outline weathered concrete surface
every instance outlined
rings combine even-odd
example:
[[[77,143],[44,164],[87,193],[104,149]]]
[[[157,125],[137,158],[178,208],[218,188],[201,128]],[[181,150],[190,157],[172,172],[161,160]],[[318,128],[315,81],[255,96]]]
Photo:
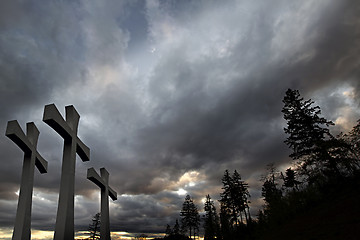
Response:
[[[36,151],[39,133],[37,128],[33,122],[27,123],[27,134],[25,135],[17,121],[16,120],[8,122],[5,136],[6,135],[8,137],[24,151],[24,157],[18,204],[15,223],[12,240],[23,240],[30,239],[31,235],[31,217],[32,199],[35,165],[41,173],[47,173],[47,161]]]
[[[72,105],[66,107],[66,122],[63,118],[54,104],[45,105],[43,120],[46,123],[56,131],[64,140],[64,144],[62,166],[59,199],[56,222],[54,238],[56,240],[65,240],[74,239],[74,193],[76,153],[78,154],[83,161],[89,161],[90,157],[90,150],[77,136],[78,125],[80,116]]]
[[[101,176],[99,176],[96,172],[94,168],[89,168],[87,172],[87,178],[91,181],[95,183],[101,190],[101,214],[100,223],[101,221],[100,228],[100,239],[103,240],[110,240],[110,231],[109,208],[109,196],[113,199],[111,200],[116,200],[117,198],[117,193],[110,187],[109,186],[109,174],[105,168],[101,168],[100,171]]]

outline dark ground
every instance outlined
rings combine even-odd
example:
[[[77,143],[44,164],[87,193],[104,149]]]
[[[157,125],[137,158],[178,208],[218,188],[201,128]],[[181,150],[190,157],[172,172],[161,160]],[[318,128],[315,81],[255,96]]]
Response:
[[[260,239],[269,240],[275,239],[278,240],[286,239],[297,240],[333,240],[337,239],[352,240],[360,240],[360,182],[358,177],[357,179],[346,183],[338,184],[332,188],[330,187],[329,191],[324,199],[327,199],[318,203],[312,208],[298,215],[293,219],[281,225],[268,230]]]

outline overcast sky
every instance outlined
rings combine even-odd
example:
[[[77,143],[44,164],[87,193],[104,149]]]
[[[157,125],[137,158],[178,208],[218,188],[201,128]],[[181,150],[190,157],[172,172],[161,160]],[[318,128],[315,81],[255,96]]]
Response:
[[[64,117],[66,105],[74,105],[80,116],[78,136],[91,150],[91,160],[85,163],[78,159],[76,169],[75,229],[86,229],[92,216],[99,212],[99,188],[86,178],[86,168],[94,167],[98,171],[103,166],[110,172],[110,185],[118,194],[118,200],[111,203],[111,230],[131,233],[163,232],[167,224],[174,225],[186,193],[192,196],[200,210],[204,209],[201,200],[208,194],[217,201],[221,190],[221,177],[227,168],[231,173],[236,169],[249,184],[252,196],[252,210],[254,214],[262,203],[259,199],[260,177],[268,163],[274,162],[280,168],[290,165],[283,129],[285,125],[281,112],[283,95],[288,88],[298,89],[303,97],[312,99],[321,107],[323,116],[336,123],[335,131],[348,131],[360,117],[359,93],[360,89],[360,5],[357,0],[251,1],[186,0],[182,1],[11,1],[0,1],[0,125],[3,133],[0,139],[0,232],[5,238],[14,225],[23,157],[23,153],[5,134],[7,121],[17,119],[25,132],[25,123],[34,121],[40,131],[38,150],[48,162],[48,173],[41,175],[36,169],[33,200],[32,230],[54,230],[60,179],[63,139],[41,120],[45,104],[55,103]]]

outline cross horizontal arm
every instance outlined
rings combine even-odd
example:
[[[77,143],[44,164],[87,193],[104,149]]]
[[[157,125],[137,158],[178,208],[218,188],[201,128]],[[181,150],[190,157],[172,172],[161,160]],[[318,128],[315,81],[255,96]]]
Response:
[[[27,123],[27,132],[28,136],[25,135],[25,134],[16,120],[12,120],[14,121],[9,121],[7,125],[6,134],[4,134],[8,137],[17,145],[24,151],[25,156],[31,156],[31,154],[35,154],[35,164],[38,169],[41,173],[45,173],[47,172],[47,168],[48,162],[37,152],[36,148],[39,132],[34,123],[33,122]]]
[[[44,110],[43,121],[49,125],[51,127],[60,135],[66,140],[70,140],[72,136],[71,135],[72,130],[70,128],[66,122],[63,118],[58,110],[54,104],[50,104],[45,106]]]
[[[27,133],[27,137],[32,144],[33,148],[34,148],[33,153],[34,155],[35,153],[35,164],[38,169],[40,172],[41,173],[47,173],[47,168],[48,162],[37,152],[36,148],[38,140],[39,135],[40,133],[36,126],[33,122],[28,122],[26,126]]]
[[[111,197],[113,201],[117,200],[117,193],[110,187],[108,187],[109,192],[109,196]]]
[[[96,184],[98,187],[103,188],[105,187],[105,184],[103,180],[98,174],[95,170],[94,168],[89,168],[87,171],[87,179],[88,179]]]
[[[32,150],[31,148],[31,144],[27,137],[25,135],[23,131],[17,121],[18,120],[11,120],[13,121],[8,121],[7,125],[6,134],[4,134],[8,137],[17,145],[24,151],[25,155],[27,155],[31,154]]]
[[[83,162],[91,160],[90,159],[90,148],[85,145],[78,137],[77,140],[76,151],[82,160]]]
[[[102,188],[106,188],[106,184],[103,178],[99,176],[97,172],[96,172],[94,168],[89,168],[87,171],[87,179],[88,179],[93,182],[99,187]],[[108,187],[109,195],[114,201],[117,200],[117,194],[111,187],[107,186]]]
[[[65,141],[72,141],[70,140],[76,141],[76,151],[80,157],[84,162],[90,160],[90,150],[77,136],[77,129],[80,116],[72,105],[66,107],[66,122],[54,104],[50,104],[45,106],[43,118],[43,121],[53,128],[57,133],[63,137]]]
[[[36,159],[35,164],[38,169],[40,173],[47,173],[47,169],[48,163],[39,153],[36,153]]]

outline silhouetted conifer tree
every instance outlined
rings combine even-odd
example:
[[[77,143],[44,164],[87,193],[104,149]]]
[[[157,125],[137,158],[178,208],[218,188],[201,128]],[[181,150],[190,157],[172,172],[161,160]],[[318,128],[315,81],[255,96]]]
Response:
[[[92,221],[92,222],[89,226],[89,231],[90,237],[88,238],[92,240],[99,239],[100,239],[100,212],[93,216]]]
[[[249,203],[248,199],[250,196],[248,189],[248,184],[244,182],[241,178],[240,174],[235,170],[233,176],[230,176],[228,170],[226,170],[222,179],[223,186],[222,188],[224,191],[220,194],[221,198],[220,201],[222,208],[222,214],[225,218],[225,213],[230,214],[231,218],[231,223],[237,226],[241,223],[243,223],[243,213],[247,224],[250,220],[249,207],[248,203]]]
[[[215,206],[209,195],[207,195],[206,198],[204,206],[205,214],[205,219],[204,224],[205,234],[204,239],[207,240],[218,238],[220,228],[218,215],[217,214]]]
[[[278,188],[279,183],[278,185],[279,174],[272,163],[267,166],[267,171],[268,171],[266,176],[264,176],[262,180],[264,181],[262,188],[262,195],[266,204],[264,210],[264,215],[267,219],[272,218],[272,219],[276,219],[276,221],[280,221],[282,216],[282,192],[280,188]]]
[[[288,89],[283,100],[284,105],[282,111],[284,115],[284,119],[287,120],[287,127],[283,130],[289,135],[285,142],[293,151],[290,155],[294,160],[298,160],[302,170],[309,178],[310,183],[319,176],[320,173],[329,176],[334,173],[339,175],[339,171],[336,159],[329,154],[329,150],[332,146],[328,140],[335,139],[330,133],[328,126],[335,124],[333,122],[319,116],[321,111],[319,106],[311,106],[315,103],[311,99],[307,100],[302,99],[298,90],[294,90]],[[329,170],[332,171],[330,174]]]
[[[281,200],[282,195],[281,190],[277,188],[275,181],[271,179],[267,179],[263,184],[262,189],[262,196],[263,196],[265,201],[269,206],[273,206],[273,205]]]
[[[181,233],[180,225],[179,224],[178,220],[177,218],[174,226],[173,229],[173,234],[178,235],[182,234]]]
[[[172,234],[172,230],[169,224],[168,223],[166,227],[165,234],[166,236],[170,236]]]
[[[359,151],[360,147],[360,118],[357,122],[357,126],[356,124],[351,131],[350,131],[348,135],[349,137],[349,141],[356,150]]]
[[[221,204],[221,216],[225,219],[230,219],[232,223],[234,220],[237,224],[237,216],[232,197],[232,191],[233,193],[232,186],[233,186],[232,179],[228,171],[229,170],[225,170],[224,175],[222,179],[223,187],[222,186],[223,191],[220,195],[221,199],[219,200]],[[234,224],[229,222],[228,224]],[[225,224],[223,220],[222,223],[224,223]]]
[[[341,157],[343,158],[343,162],[345,166],[345,168],[352,172],[353,173],[360,168],[360,118],[357,122],[357,123],[348,134],[341,134],[337,137],[342,144],[342,148],[347,150],[345,155],[344,151],[340,152]]]
[[[241,222],[243,222],[242,219],[242,213],[244,214],[247,225],[251,220],[251,216],[250,215],[248,202],[249,203],[251,202],[247,200],[250,198],[250,194],[248,190],[248,184],[244,182],[241,178],[240,174],[235,170],[232,177],[233,185],[234,204],[235,204],[237,211],[240,216]]]
[[[220,201],[220,231],[221,239],[230,239],[230,237],[233,231],[233,225],[231,221],[231,211],[228,206],[227,207],[225,201]]]
[[[291,157],[299,164],[297,169],[288,168],[284,173],[279,174],[272,163],[267,167],[267,174],[263,178],[262,195],[265,201],[264,209],[259,211],[257,223],[252,225],[257,232],[254,236],[260,239],[268,237],[267,233],[281,228],[286,225],[286,221],[292,219],[298,220],[302,219],[305,212],[309,217],[314,209],[319,215],[318,209],[323,203],[328,204],[332,203],[342,209],[340,202],[345,200],[340,194],[351,196],[355,189],[359,189],[359,172],[360,120],[348,134],[342,133],[335,137],[330,132],[329,128],[333,123],[320,116],[321,112],[318,106],[313,107],[314,101],[302,99],[298,91],[289,89],[283,99],[284,105],[282,111],[288,126],[284,129],[288,136],[285,142],[292,150]],[[282,189],[280,184],[279,180],[283,180]],[[289,191],[283,192],[284,187]],[[302,214],[299,219],[298,213]],[[231,235],[229,239],[233,239]]]
[[[285,177],[282,172],[281,174],[282,178],[283,178],[284,184],[283,184],[286,188],[294,190],[299,190],[298,186],[300,183],[300,182],[296,180],[295,173],[295,171],[290,168],[288,168],[285,172]]]
[[[182,210],[181,210],[180,214],[182,217],[182,228],[185,230],[189,230],[189,237],[191,238],[193,232],[194,240],[196,235],[196,234],[199,229],[200,221],[200,216],[197,208],[190,196],[191,195],[187,195],[183,204]]]
[[[168,224],[165,231],[166,235],[165,235],[164,239],[169,240],[189,240],[190,238],[186,236],[181,232],[179,223],[177,219],[176,218],[176,222],[172,230],[169,224]]]

